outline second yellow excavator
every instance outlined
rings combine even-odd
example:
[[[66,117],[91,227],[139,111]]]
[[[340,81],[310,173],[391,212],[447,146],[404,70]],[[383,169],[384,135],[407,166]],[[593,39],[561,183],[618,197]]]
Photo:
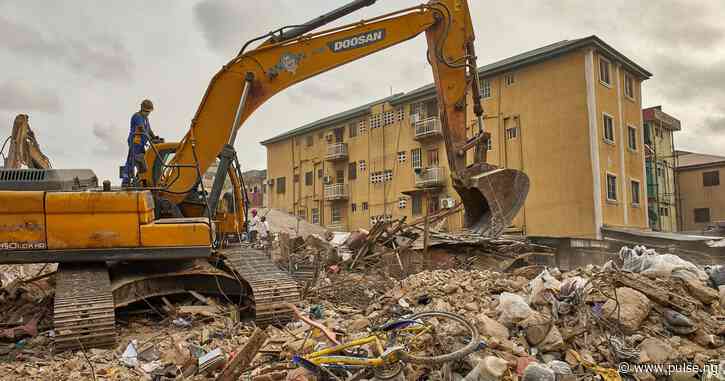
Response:
[[[21,174],[23,181],[35,181],[33,191],[16,191],[12,181],[0,183],[0,197],[0,263],[60,262],[54,315],[57,347],[108,345],[114,341],[113,309],[147,297],[190,288],[205,293],[218,291],[231,301],[250,301],[259,322],[281,321],[288,312],[283,305],[297,295],[296,287],[264,257],[236,248],[221,250],[217,247],[217,229],[223,225],[219,205],[226,176],[238,185],[240,179],[234,146],[241,126],[260,105],[285,88],[425,33],[438,99],[440,117],[453,184],[464,202],[466,227],[485,235],[497,235],[507,226],[523,204],[528,191],[528,178],[522,172],[488,166],[483,148],[490,135],[484,130],[471,14],[466,0],[436,0],[344,26],[319,31],[315,30],[376,1],[357,0],[306,23],[279,29],[246,42],[239,53],[213,77],[185,136],[177,143],[152,144],[145,157],[150,169],[137,183],[141,188],[112,189],[109,182],[75,191],[49,191],[51,185],[46,178],[34,180],[33,174]],[[238,229],[242,222],[244,198],[239,184],[229,198],[231,222],[225,229]],[[202,176],[217,158],[219,163],[212,189],[203,189]],[[469,101],[478,120],[478,130],[469,137],[465,131]],[[477,161],[467,164],[468,151],[475,150]]]

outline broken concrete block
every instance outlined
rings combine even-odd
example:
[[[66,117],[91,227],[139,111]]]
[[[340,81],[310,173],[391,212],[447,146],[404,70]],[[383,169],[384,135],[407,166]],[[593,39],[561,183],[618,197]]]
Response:
[[[537,312],[532,312],[529,316],[518,324],[518,326],[524,329],[526,333],[526,338],[529,344],[535,346],[542,342],[546,337],[551,329],[552,325],[551,319]]]
[[[616,289],[617,301],[611,300],[607,300],[602,309],[603,317],[613,321],[618,321],[626,329],[630,331],[634,331],[638,329],[643,321],[647,318],[652,307],[652,303],[645,295],[638,291],[627,287],[621,287]],[[617,304],[619,307],[619,312],[617,309]]]
[[[718,292],[704,283],[696,279],[685,279],[685,284],[687,289],[690,294],[704,304],[708,305],[710,304],[719,298]]]
[[[643,363],[664,364],[668,361],[673,353],[672,347],[662,340],[655,338],[647,338],[641,342],[638,348],[640,351],[640,362]]]
[[[530,363],[526,368],[523,375],[522,381],[556,381],[556,376],[555,372],[551,369],[541,364],[537,363]]]
[[[552,326],[545,338],[542,342],[537,345],[538,349],[543,352],[549,352],[561,350],[564,348],[565,344],[562,336],[560,332],[556,326]]]

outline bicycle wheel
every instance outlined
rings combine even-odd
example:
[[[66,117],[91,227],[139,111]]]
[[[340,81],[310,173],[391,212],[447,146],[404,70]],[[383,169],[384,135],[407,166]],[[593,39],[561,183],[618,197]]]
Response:
[[[452,313],[437,311],[430,311],[412,315],[405,320],[416,320],[416,324],[395,331],[396,340],[404,347],[399,353],[400,361],[418,364],[438,364],[458,360],[475,351],[478,347],[480,342],[477,329],[463,317]]]

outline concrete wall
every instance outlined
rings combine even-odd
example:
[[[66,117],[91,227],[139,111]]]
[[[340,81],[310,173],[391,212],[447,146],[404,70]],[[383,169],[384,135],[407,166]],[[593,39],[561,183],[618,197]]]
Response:
[[[712,166],[693,169],[679,169],[677,177],[681,209],[680,208],[681,218],[683,223],[682,230],[690,232],[700,232],[710,224],[708,223],[696,223],[694,210],[697,208],[710,208],[710,221],[725,220],[725,186],[723,182],[725,174],[725,166],[720,166]],[[719,171],[720,181],[720,185],[703,187],[703,172],[709,172],[711,171]]]

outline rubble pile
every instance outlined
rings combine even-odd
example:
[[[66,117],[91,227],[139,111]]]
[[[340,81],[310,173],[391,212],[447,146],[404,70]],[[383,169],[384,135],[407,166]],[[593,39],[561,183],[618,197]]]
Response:
[[[284,326],[259,328],[251,321],[239,321],[239,316],[219,300],[199,295],[151,306],[150,312],[119,315],[119,347],[52,354],[51,300],[53,273],[23,280],[18,278],[0,290],[0,317],[13,334],[0,335],[0,379],[191,379],[312,380],[316,377],[293,363],[294,355],[301,355],[363,336],[372,328],[417,312],[444,311],[460,315],[475,326],[480,334],[478,349],[461,360],[442,365],[405,365],[398,379],[529,380],[626,380],[617,370],[620,363],[639,364],[686,363],[701,366],[725,358],[725,266],[698,267],[678,257],[639,247],[622,249],[616,259],[600,267],[592,265],[567,272],[528,261],[532,256],[550,253],[550,249],[521,241],[432,233],[431,243],[454,258],[447,268],[427,269],[397,280],[388,269],[399,264],[372,263],[353,270],[338,252],[343,245],[315,236],[290,238],[282,236],[278,241],[277,262],[291,270],[314,263],[314,278],[300,278],[301,287],[306,287],[306,297],[295,309],[298,319]],[[446,343],[470,341],[453,330]],[[367,244],[369,235],[361,234],[346,243]],[[380,235],[370,247],[377,251],[380,239],[396,239],[397,235]],[[656,374],[638,374],[637,380],[656,380]],[[701,379],[721,380],[724,374]],[[423,255],[409,246],[410,255]],[[493,257],[494,261],[471,260]]]

